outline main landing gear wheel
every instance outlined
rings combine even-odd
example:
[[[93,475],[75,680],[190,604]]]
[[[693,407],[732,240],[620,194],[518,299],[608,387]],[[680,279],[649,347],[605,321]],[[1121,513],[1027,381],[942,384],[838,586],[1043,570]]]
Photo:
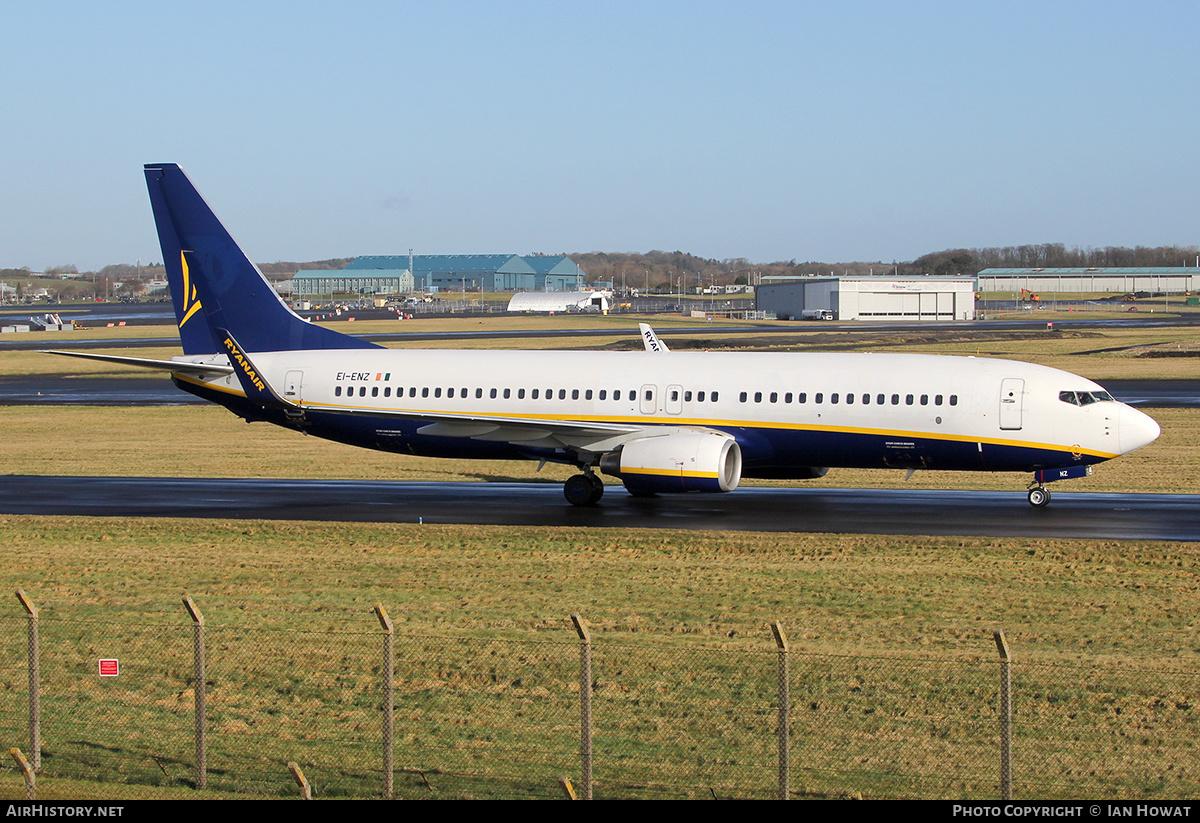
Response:
[[[1036,508],[1041,508],[1046,506],[1050,501],[1050,494],[1046,488],[1038,486],[1029,490],[1028,495],[1029,503]]]
[[[564,484],[564,496],[569,503],[574,506],[588,506],[595,505],[602,497],[604,490],[604,485],[602,480],[594,474],[578,474],[568,479]]]

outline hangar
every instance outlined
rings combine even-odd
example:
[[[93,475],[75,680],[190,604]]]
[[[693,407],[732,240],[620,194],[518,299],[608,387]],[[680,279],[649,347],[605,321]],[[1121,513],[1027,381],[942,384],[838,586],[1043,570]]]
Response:
[[[761,312],[773,313],[780,319],[802,319],[815,316],[819,310],[831,310],[836,320],[885,320],[938,321],[974,319],[974,279],[968,278],[932,276],[905,277],[864,276],[824,278],[764,278],[756,290],[756,309]]]
[[[1180,294],[1200,289],[1200,267],[1094,267],[1090,268],[986,268],[977,274],[978,290],[982,293],[1018,293],[1022,290],[1061,294],[1121,294],[1142,292]]]
[[[298,296],[317,296],[338,293],[361,294],[401,294],[416,291],[453,291],[498,292],[579,290],[586,275],[570,257],[522,256],[510,254],[480,254],[476,255],[374,255],[357,257],[341,270],[301,270],[295,277],[294,293]]]
[[[328,270],[299,270],[292,280],[292,294],[297,297],[312,297],[337,294],[402,294],[414,291],[414,280],[407,267],[396,269],[378,269],[366,271]]]

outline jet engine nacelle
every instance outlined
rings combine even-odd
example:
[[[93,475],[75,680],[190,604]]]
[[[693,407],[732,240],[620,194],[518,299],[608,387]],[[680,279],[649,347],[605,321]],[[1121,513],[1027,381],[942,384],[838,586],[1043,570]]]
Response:
[[[727,492],[736,489],[741,477],[742,461],[740,448],[734,438],[721,432],[701,430],[676,430],[670,433],[640,437],[626,443],[617,451],[605,455],[601,462],[601,471],[621,478],[627,489],[635,494],[694,492]]]

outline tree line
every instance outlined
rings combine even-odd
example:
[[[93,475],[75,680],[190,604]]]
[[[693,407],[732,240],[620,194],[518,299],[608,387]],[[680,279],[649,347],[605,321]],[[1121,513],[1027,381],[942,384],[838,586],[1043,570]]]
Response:
[[[654,250],[643,253],[594,252],[566,254],[582,268],[589,283],[611,283],[617,288],[666,291],[703,287],[758,283],[768,276],[895,275],[948,275],[973,276],[985,268],[1049,268],[1162,267],[1197,266],[1200,246],[1070,247],[1060,243],[948,250],[927,253],[910,262],[885,261],[827,262],[794,260],[756,263],[744,258],[709,259],[684,252]],[[32,279],[68,277],[57,290],[66,298],[77,291],[104,294],[109,284],[128,283],[130,294],[142,291],[137,285],[145,281],[166,279],[165,270],[160,262],[146,265],[113,264],[96,271],[79,272],[74,265],[54,266],[39,274],[27,268],[0,268],[0,283],[29,285]],[[304,262],[282,261],[258,265],[270,280],[288,279],[301,269],[341,270],[353,257]]]
[[[593,281],[611,282],[618,288],[674,289],[681,280],[687,287],[757,282],[766,276],[839,275],[857,276],[889,274],[902,276],[941,275],[974,276],[985,268],[1049,268],[1164,267],[1197,266],[1200,246],[1070,247],[1060,243],[1015,246],[944,250],[923,255],[910,262],[859,261],[855,262],[784,261],[753,263],[744,258],[716,260],[703,258],[682,252],[612,253],[594,252],[570,255]]]

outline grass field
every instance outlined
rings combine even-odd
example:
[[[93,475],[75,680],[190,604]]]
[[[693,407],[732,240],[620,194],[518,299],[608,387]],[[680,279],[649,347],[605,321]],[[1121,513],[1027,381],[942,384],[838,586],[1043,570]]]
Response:
[[[24,588],[41,608],[44,732],[52,776],[78,780],[100,768],[116,785],[94,785],[97,796],[130,796],[136,785],[185,786],[190,774],[190,628],[178,598],[188,593],[206,614],[213,789],[288,795],[285,760],[299,759],[322,796],[377,793],[379,632],[371,607],[382,602],[397,625],[397,743],[402,797],[554,797],[554,775],[576,769],[578,648],[567,615],[587,618],[594,642],[596,755],[601,797],[770,796],[773,753],[774,646],[767,623],[779,619],[791,638],[795,790],[823,797],[855,792],[871,797],[995,797],[995,664],[992,630],[1005,629],[1015,657],[1020,784],[1023,797],[1186,797],[1200,761],[1195,747],[1200,556],[1179,544],[1064,540],[906,537],[400,525],[1,517],[0,588]],[[3,619],[0,735],[21,741],[23,625],[15,600]],[[90,671],[97,655],[122,659],[122,682],[98,682]]]
[[[591,623],[595,644],[602,793],[608,796],[765,796],[771,771],[772,620],[782,621],[794,649],[796,790],[809,796],[994,797],[994,629],[1005,629],[1016,658],[1022,797],[1183,797],[1193,795],[1200,766],[1195,704],[1200,690],[1200,553],[1190,544],[1131,541],[903,537],[706,532],[0,516],[0,589],[24,588],[42,609],[47,712],[60,712],[44,733],[62,781],[81,780],[116,762],[107,784],[46,782],[46,797],[127,797],[133,783],[173,796],[187,780],[190,633],[179,599],[186,592],[202,606],[211,635],[214,762],[231,771],[216,787],[271,796],[289,793],[281,762],[302,754],[320,795],[373,792],[369,753],[377,740],[378,629],[370,606],[383,602],[398,626],[400,764],[414,768],[397,784],[403,796],[554,796],[553,775],[571,771],[578,731],[572,670],[579,652],[566,616],[576,611]],[[0,468],[4,473],[433,479],[564,479],[567,470],[530,464],[426,460],[357,450],[260,424],[249,426],[216,407],[130,408],[0,407]],[[1004,356],[1049,363],[1092,377],[1197,378],[1197,359],[1136,357],[1144,347],[1196,346],[1186,328],[1151,327],[1087,333],[928,339],[919,331],[870,339],[813,330],[779,347],[922,351]],[[1155,408],[1164,436],[1148,448],[1103,465],[1071,490],[1200,492],[1200,412]],[[0,618],[0,743],[22,745],[24,622],[12,597]],[[0,373],[118,374],[111,366],[10,351],[0,356]],[[917,472],[910,487],[1020,489],[1023,476]],[[902,485],[903,472],[834,471],[817,485]],[[120,684],[96,682],[89,667],[115,647],[132,668]],[[12,770],[0,772],[0,796],[21,796]],[[132,348],[134,356],[166,357],[174,351]],[[559,339],[548,344],[593,347],[602,342]]]

